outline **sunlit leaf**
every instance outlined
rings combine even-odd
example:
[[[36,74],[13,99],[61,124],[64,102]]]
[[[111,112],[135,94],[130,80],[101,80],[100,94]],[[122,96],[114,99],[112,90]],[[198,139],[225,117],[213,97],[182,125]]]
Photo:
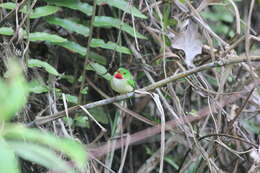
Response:
[[[8,70],[5,74],[8,80],[8,83],[0,79],[0,101],[1,99],[0,106],[0,120],[9,120],[14,116],[15,116],[17,112],[21,110],[21,109],[25,104],[27,100],[28,90],[28,88],[24,78],[23,75],[22,71],[17,63],[13,61],[9,61],[8,64]]]
[[[125,12],[132,14],[133,16],[145,19],[148,18],[143,14],[136,8],[128,2],[124,0],[98,0],[98,4],[100,5],[104,4],[108,4],[109,5],[120,9],[124,11]]]
[[[49,88],[44,84],[39,81],[35,80],[33,82],[32,80],[29,84],[29,91],[33,93],[38,94],[45,93],[49,91]]]
[[[94,26],[99,27],[113,27],[126,32],[132,36],[135,37],[142,39],[146,39],[146,37],[141,34],[133,29],[132,27],[127,24],[123,22],[119,19],[111,17],[105,16],[96,16],[95,19]]]
[[[76,116],[75,119],[75,126],[86,128],[89,128],[90,126],[88,119],[89,118],[84,115],[85,116],[81,115],[78,115],[80,116]]]
[[[11,10],[16,8],[16,4],[11,2],[6,2],[8,3],[2,3],[1,2],[0,7]]]
[[[95,119],[99,122],[104,124],[108,124],[108,118],[106,113],[103,107],[96,107],[88,110]]]
[[[85,95],[88,94],[89,88],[88,87],[84,87],[80,92],[80,93]]]
[[[64,73],[61,77],[61,78],[66,80],[67,81],[72,84],[76,81],[75,77],[72,75],[65,75]]]
[[[64,42],[68,40],[66,39],[54,34],[51,34],[43,32],[36,32],[34,33],[30,33],[29,36],[29,40],[32,41],[42,41],[57,42]]]
[[[59,42],[55,42],[52,44],[58,45],[65,48],[74,53],[77,53],[83,56],[87,55],[86,54],[86,48],[75,42],[71,41],[65,41],[67,42],[57,43]]]
[[[48,23],[58,25],[70,31],[75,32],[82,35],[87,36],[89,35],[89,28],[83,25],[77,23],[71,20],[67,19],[63,19],[55,17],[48,17],[47,20]]]
[[[30,15],[30,19],[31,18],[33,19],[42,17],[50,15],[55,13],[59,11],[60,9],[59,7],[51,6],[41,6],[43,7],[38,7],[34,9],[33,8]],[[17,8],[16,3],[12,3],[8,2],[9,3],[2,3],[1,2],[0,7],[11,10]],[[18,11],[24,13],[26,13],[24,14],[28,13],[28,11],[25,5],[23,8]]]
[[[102,48],[114,50],[118,52],[127,54],[131,54],[131,53],[130,49],[126,48],[127,47],[120,46],[113,42],[110,42],[110,41],[106,43],[105,44],[104,40],[100,39],[92,39],[91,42],[91,47],[100,47]]]
[[[35,8],[30,15],[30,18],[35,19],[35,18],[39,18],[41,17],[50,15],[55,13],[59,11],[60,9],[59,7],[51,6],[44,6],[36,8]]]
[[[72,167],[71,167],[63,160],[53,151],[52,150],[42,146],[27,142],[17,141],[9,141],[8,143],[12,148],[18,156],[26,160],[37,163],[44,166],[49,169],[56,171],[60,171],[66,173],[71,173],[75,172]]]
[[[7,36],[12,35],[13,35],[14,32],[12,28],[10,27],[0,27],[0,35],[9,35]]]
[[[90,70],[94,71],[99,75],[106,79],[107,80],[111,80],[112,76],[110,75],[105,67],[97,63],[89,63],[87,67],[86,68],[85,66],[86,70]]]
[[[86,156],[86,152],[82,145],[77,142],[70,139],[64,138],[58,138],[48,133],[44,133],[39,131],[35,129],[29,129],[24,127],[20,125],[11,125],[6,128],[2,130],[3,137],[8,140],[16,140],[29,141],[33,143],[39,143],[37,144],[47,145],[51,148],[55,150],[59,151],[69,156],[76,163],[79,168],[82,168],[86,162],[87,157]]]
[[[65,94],[66,101],[70,103],[77,104],[78,104],[78,98],[79,97],[75,96],[69,94]]]
[[[51,43],[57,45],[58,45],[65,48],[74,53],[78,53],[79,54],[83,56],[81,57],[85,57],[86,55],[86,48],[75,42],[71,41],[67,41],[63,43]],[[102,56],[94,52],[90,52],[90,53],[89,57],[99,63],[105,65],[107,62],[107,60]]]
[[[15,156],[15,154],[11,147],[8,144],[1,136],[0,138],[0,164],[1,172],[6,173],[20,173],[18,165],[18,162]]]
[[[92,6],[86,3],[83,3],[79,0],[45,0],[43,1],[47,2],[51,4],[54,4],[58,6],[69,8],[71,9],[80,11],[89,16],[92,14]]]
[[[40,67],[44,68],[47,72],[53,75],[59,76],[60,75],[55,68],[46,62],[36,59],[29,59],[28,62],[28,67],[32,68],[35,67]]]

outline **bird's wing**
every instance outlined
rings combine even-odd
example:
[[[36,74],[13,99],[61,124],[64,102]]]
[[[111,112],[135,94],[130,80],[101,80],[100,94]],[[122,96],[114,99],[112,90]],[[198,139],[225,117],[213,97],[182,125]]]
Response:
[[[132,76],[129,80],[128,78],[128,84],[132,86],[134,89],[136,87],[136,83],[133,79]]]

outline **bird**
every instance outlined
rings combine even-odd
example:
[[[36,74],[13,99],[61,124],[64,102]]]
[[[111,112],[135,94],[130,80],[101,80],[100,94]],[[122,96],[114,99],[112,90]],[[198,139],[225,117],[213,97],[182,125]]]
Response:
[[[134,90],[136,83],[135,85],[135,81],[130,71],[125,68],[120,67],[117,71],[115,71],[111,80],[110,83],[111,88],[115,91],[120,94],[124,94],[130,92]]]

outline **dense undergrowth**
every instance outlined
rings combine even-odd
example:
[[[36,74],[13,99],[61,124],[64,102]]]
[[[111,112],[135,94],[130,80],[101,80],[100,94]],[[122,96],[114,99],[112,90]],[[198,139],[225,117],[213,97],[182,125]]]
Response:
[[[230,0],[200,0],[148,1],[100,0],[93,1],[75,0],[27,0],[15,1],[1,0],[0,5],[1,12],[0,21],[0,53],[1,57],[0,104],[0,172],[18,173],[45,172],[121,172],[129,173],[167,172],[258,172],[260,161],[259,143],[260,123],[259,115],[260,95],[259,87],[260,51],[259,41],[260,25],[260,1]],[[125,67],[131,71],[137,84],[136,91],[120,96],[109,87],[112,74],[120,67]],[[122,106],[121,101],[127,102],[127,106]]]

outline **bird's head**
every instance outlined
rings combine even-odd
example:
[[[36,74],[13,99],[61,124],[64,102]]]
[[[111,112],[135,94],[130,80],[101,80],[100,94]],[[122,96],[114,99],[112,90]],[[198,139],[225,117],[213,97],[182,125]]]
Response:
[[[113,76],[118,79],[123,79],[128,78],[126,77],[130,75],[130,73],[127,69],[123,68],[119,68],[114,74]]]

